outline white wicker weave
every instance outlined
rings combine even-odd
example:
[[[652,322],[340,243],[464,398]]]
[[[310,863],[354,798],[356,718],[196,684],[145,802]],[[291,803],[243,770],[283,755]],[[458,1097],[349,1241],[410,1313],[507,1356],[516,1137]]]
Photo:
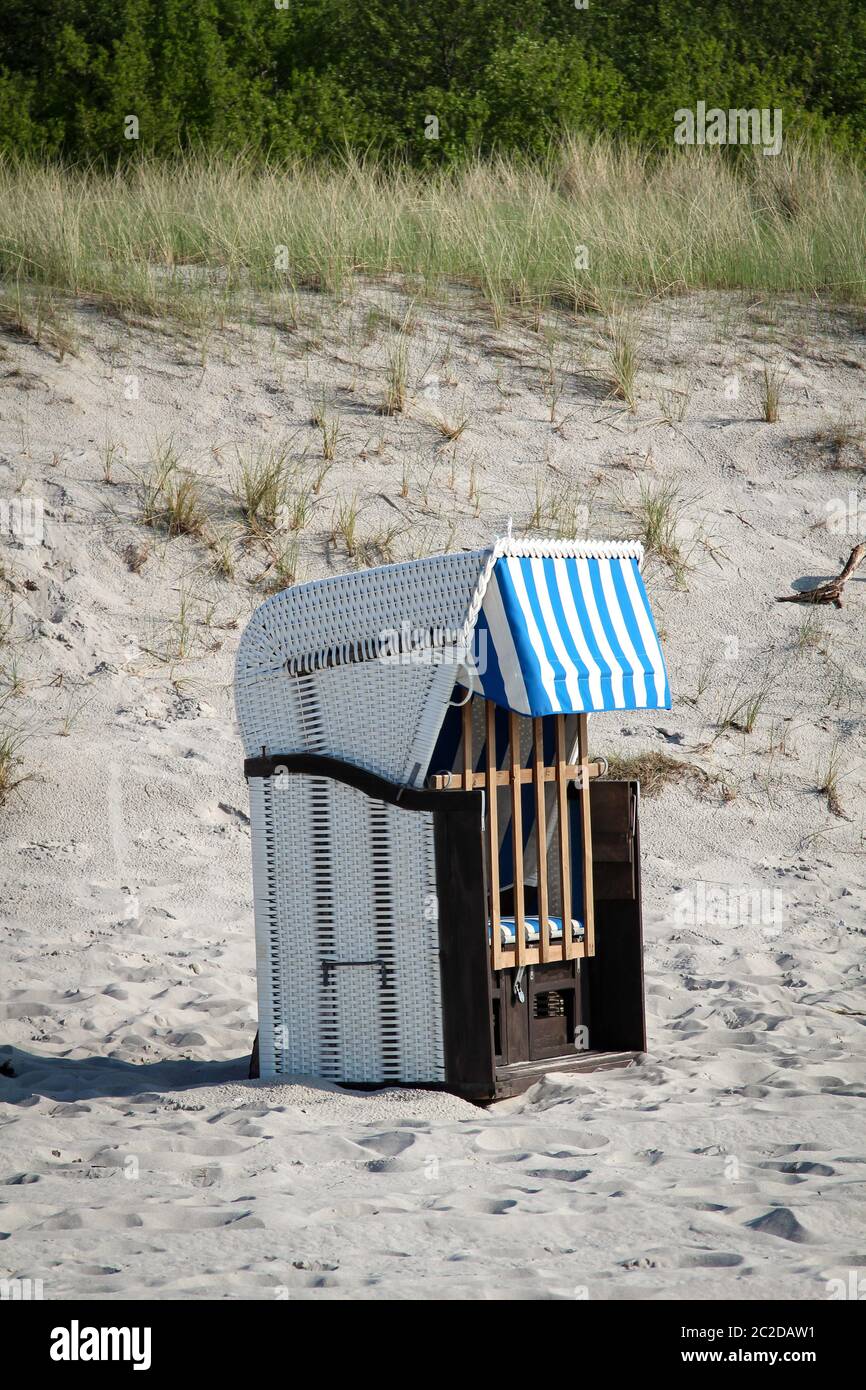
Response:
[[[257,608],[240,641],[236,670],[236,705],[247,754],[307,751],[330,754],[401,782],[419,781],[427,766],[412,770],[430,756],[454,682],[455,666],[423,660],[399,660],[398,645],[422,647],[428,634],[433,648],[449,647],[461,633],[488,551],[461,553],[329,578],[282,591]]]
[[[428,708],[430,694],[437,672],[428,664],[403,669],[372,660],[293,676],[282,670],[245,695],[256,708],[244,722],[248,755],[260,753],[263,747],[275,754],[305,752],[327,755],[347,761],[394,781],[403,782],[414,738]]]
[[[444,1064],[441,1021],[436,894],[431,818],[385,805],[344,784],[315,776],[250,778],[258,980],[260,1072],[262,1076],[303,1073],[356,1082],[444,1080]]]

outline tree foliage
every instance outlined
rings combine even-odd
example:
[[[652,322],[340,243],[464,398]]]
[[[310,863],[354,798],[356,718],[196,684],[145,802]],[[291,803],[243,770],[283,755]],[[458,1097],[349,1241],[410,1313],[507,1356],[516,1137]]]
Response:
[[[781,107],[786,133],[815,133],[860,156],[866,144],[866,7],[861,0],[822,0],[819,6],[791,0],[590,0],[585,10],[568,0],[183,0],[0,0],[0,151],[114,162],[146,151],[162,155],[197,146],[234,151],[249,148],[271,157],[323,156],[348,147],[399,155],[421,165],[453,161],[469,153],[497,150],[542,153],[553,136],[566,129],[622,135],[669,146],[676,109],[705,101],[709,107]],[[130,114],[137,118],[138,139],[128,139]]]

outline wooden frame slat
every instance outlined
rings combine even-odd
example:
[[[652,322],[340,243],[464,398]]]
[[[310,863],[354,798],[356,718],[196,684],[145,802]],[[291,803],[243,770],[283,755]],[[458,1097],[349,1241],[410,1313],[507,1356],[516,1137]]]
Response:
[[[509,743],[508,753],[509,761],[512,822],[512,839],[516,962],[519,966],[526,963],[525,906],[523,892],[524,863],[523,859],[522,796],[522,781],[518,775],[521,769],[520,758],[520,741],[518,717],[513,711],[509,711],[508,727]]]
[[[495,707],[492,701],[487,701],[485,709],[487,791],[487,826],[488,880],[490,900],[490,918],[492,957],[492,969],[498,970],[503,968],[501,932],[498,816],[498,788],[496,753]]]
[[[602,763],[588,760],[588,715],[578,715],[577,762],[567,761],[565,715],[554,715],[555,747],[553,766],[544,762],[544,718],[533,718],[530,766],[523,769],[520,758],[520,715],[508,711],[508,739],[505,768],[498,767],[496,753],[496,708],[492,701],[484,701],[485,744],[482,771],[474,770],[472,698],[462,708],[461,771],[430,778],[432,788],[480,788],[486,791],[485,855],[487,860],[492,967],[494,971],[595,955],[594,900],[589,786],[591,777],[602,774]],[[504,947],[501,936],[501,887],[499,857],[499,788],[509,788],[513,856],[515,944]],[[527,784],[533,786],[535,819],[539,940],[537,945],[526,944],[522,790]],[[568,785],[576,780],[581,801],[581,860],[584,889],[584,940],[574,942],[571,931],[572,885]],[[550,941],[551,900],[548,867],[546,786],[555,784],[556,846],[560,884],[560,910],[563,927],[561,943]]]
[[[472,696],[462,705],[463,767],[462,786],[467,789],[471,788],[474,778],[473,741]]]
[[[565,741],[565,715],[557,714],[555,718],[555,757],[557,824],[557,843],[559,863],[561,902],[563,959],[573,958],[577,953],[576,947],[580,944],[573,940],[571,926],[571,875],[567,794],[567,780],[563,772],[567,764]]]
[[[588,766],[588,716],[581,713],[578,717],[578,744],[579,764],[584,773],[580,786],[582,818],[582,855],[584,894],[584,937],[586,954],[590,956],[595,955],[594,918],[594,897],[589,776],[585,773]]]
[[[464,773],[462,771],[451,774],[437,774],[429,779],[428,786],[432,790],[457,789],[464,787]],[[471,774],[469,788],[487,788],[489,775],[487,769]],[[566,781],[577,781],[582,777],[581,765],[566,763],[564,767],[564,776]],[[510,770],[496,770],[495,777],[497,785],[503,787],[510,786],[512,779]],[[535,778],[533,768],[519,769],[518,778],[521,784],[531,784]],[[557,781],[557,771],[555,766],[544,765],[543,780],[548,784]],[[591,762],[587,765],[590,779],[601,775],[601,771],[597,763]]]
[[[537,945],[527,945],[525,953],[525,960],[521,963],[527,966],[542,964],[540,950]],[[518,964],[514,947],[503,948],[501,969],[513,968]],[[585,956],[584,944],[579,941],[574,941],[571,959]],[[555,963],[561,960],[560,945],[557,941],[551,944],[552,955],[550,963]]]
[[[545,963],[553,959],[550,937],[548,881],[547,866],[547,841],[544,769],[543,722],[539,716],[532,720],[533,738],[533,753],[532,764],[535,804],[537,863],[537,898],[538,904],[540,961]]]

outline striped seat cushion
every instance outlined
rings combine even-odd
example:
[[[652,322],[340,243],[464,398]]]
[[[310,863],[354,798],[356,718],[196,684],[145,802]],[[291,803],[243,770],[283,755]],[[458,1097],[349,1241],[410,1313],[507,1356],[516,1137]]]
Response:
[[[515,919],[512,915],[501,918],[500,925],[501,941],[503,946],[515,946],[516,930]],[[540,921],[538,916],[526,916],[525,921],[526,945],[538,945],[540,936]],[[562,941],[562,918],[551,916],[547,919],[549,923],[549,938],[551,942]],[[584,925],[576,919],[571,919],[572,940],[584,940]]]

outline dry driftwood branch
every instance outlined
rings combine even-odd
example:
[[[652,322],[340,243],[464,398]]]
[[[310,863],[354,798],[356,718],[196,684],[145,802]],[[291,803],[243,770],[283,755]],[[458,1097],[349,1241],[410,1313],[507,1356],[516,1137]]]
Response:
[[[832,603],[836,608],[841,608],[843,604],[842,594],[845,584],[866,556],[866,543],[860,542],[853,548],[839,575],[835,578],[809,589],[794,594],[777,597],[777,601],[816,604]]]

